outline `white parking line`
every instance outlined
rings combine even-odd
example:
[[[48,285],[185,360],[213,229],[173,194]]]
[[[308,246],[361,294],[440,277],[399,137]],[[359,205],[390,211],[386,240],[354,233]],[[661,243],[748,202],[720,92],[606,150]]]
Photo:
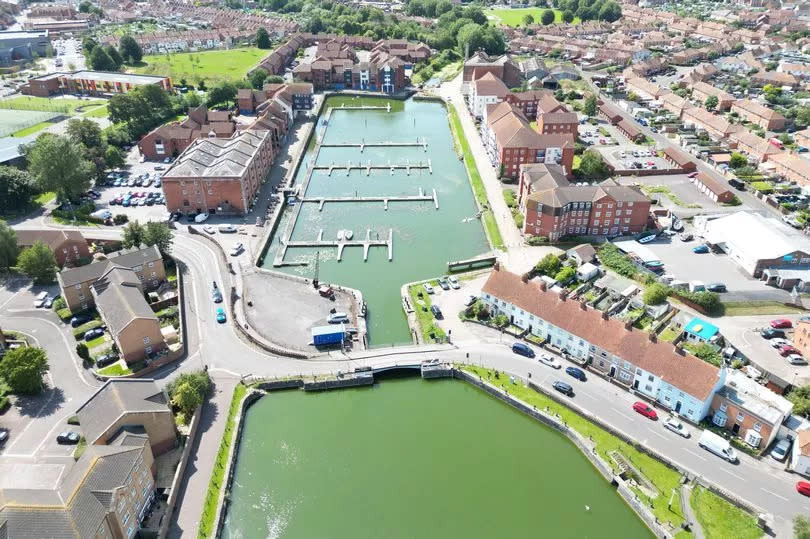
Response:
[[[724,468],[719,468],[720,470],[741,480],[745,480],[744,478],[739,475],[728,470]]]
[[[634,418],[620,411],[614,407],[610,407],[614,410],[614,412],[622,416],[631,421],[634,419]]]
[[[763,488],[760,489],[763,490],[763,491],[777,498],[781,499],[785,501],[788,501],[788,498],[784,497],[773,492],[767,489]]]
[[[582,393],[582,396],[584,396],[594,400],[599,400],[598,398],[588,393]]]
[[[665,440],[669,440],[667,437],[660,433],[654,430],[650,429],[650,432],[655,435]]]
[[[701,460],[705,461],[707,460],[705,457],[698,454],[688,449],[685,449],[683,450],[691,454],[695,457]]]

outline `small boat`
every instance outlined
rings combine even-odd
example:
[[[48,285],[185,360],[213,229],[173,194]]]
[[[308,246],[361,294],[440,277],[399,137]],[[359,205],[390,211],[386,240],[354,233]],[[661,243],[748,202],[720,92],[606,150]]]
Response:
[[[345,233],[343,229],[340,229],[337,233],[337,237],[338,241],[342,241],[344,238]]]
[[[353,236],[353,234],[352,230],[345,230],[344,233],[344,238],[347,240],[351,240]]]

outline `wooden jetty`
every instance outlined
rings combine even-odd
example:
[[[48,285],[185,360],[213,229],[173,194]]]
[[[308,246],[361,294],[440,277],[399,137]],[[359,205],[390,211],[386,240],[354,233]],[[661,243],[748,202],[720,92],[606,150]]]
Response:
[[[329,197],[315,197],[303,198],[300,202],[318,203],[318,210],[322,211],[325,203],[356,202],[383,202],[384,208],[387,211],[389,202],[420,201],[432,201],[436,209],[439,209],[438,200],[435,189],[433,189],[432,195],[426,195],[420,187],[418,195],[405,195],[361,196]]]
[[[364,140],[360,142],[336,143],[322,143],[321,147],[350,148],[359,148],[361,153],[363,152],[366,147],[421,147],[426,153],[428,145],[426,138],[419,142],[418,138],[416,142],[399,142],[393,141],[371,142],[365,142]]]
[[[429,158],[426,164],[421,161],[413,165],[409,162],[394,164],[372,164],[370,161],[365,164],[359,162],[355,164],[350,161],[343,165],[333,163],[329,165],[314,165],[311,170],[326,170],[328,176],[331,176],[333,171],[338,170],[345,170],[347,177],[352,170],[365,170],[368,176],[372,170],[389,170],[392,175],[395,170],[406,170],[406,175],[410,175],[410,170],[427,170],[432,175],[432,163]]]
[[[376,246],[383,247],[387,247],[389,261],[393,260],[393,231],[389,228],[389,234],[387,239],[371,240],[371,230],[367,228],[365,239],[359,240],[348,240],[344,239],[328,240],[323,240],[323,230],[321,229],[316,240],[289,240],[285,242],[280,246],[273,263],[275,267],[290,265],[294,263],[283,262],[286,252],[289,247],[332,247],[337,248],[337,260],[342,261],[343,252],[346,247],[363,247],[363,260],[367,262],[369,249]]]

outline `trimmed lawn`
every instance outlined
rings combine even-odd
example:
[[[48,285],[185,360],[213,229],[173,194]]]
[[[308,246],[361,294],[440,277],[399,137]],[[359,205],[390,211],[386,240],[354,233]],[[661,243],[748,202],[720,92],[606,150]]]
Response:
[[[115,363],[111,365],[97,371],[99,374],[107,376],[121,376],[131,374],[132,371],[128,368],[123,367],[120,363]]]
[[[59,99],[28,96],[20,96],[0,101],[0,109],[23,110],[50,112],[61,112],[69,114],[74,114],[86,108],[106,104],[106,100],[94,99],[95,100],[75,99]]]
[[[540,24],[542,13],[547,8],[520,8],[518,9],[491,9],[485,10],[485,15],[494,17],[503,24],[514,27],[523,26],[523,17],[528,14],[532,15],[536,24]],[[555,15],[554,24],[563,24],[562,11],[557,9],[553,9]],[[579,24],[582,20],[578,17],[574,17],[573,24]]]
[[[409,288],[409,294],[412,306],[414,308],[419,325],[423,342],[428,343],[436,341],[441,341],[446,335],[444,330],[435,324],[435,319],[430,309],[432,302],[429,294],[425,290],[422,284],[414,285]],[[439,286],[438,281],[434,280],[428,282],[435,288]],[[418,297],[418,292],[422,292],[422,298]],[[441,313],[446,317],[452,313]],[[432,332],[435,338],[429,337]],[[419,301],[424,303],[420,305]]]
[[[89,349],[93,350],[92,349],[97,347],[103,344],[107,339],[107,335],[105,334],[89,341],[84,342],[88,348]]]
[[[636,449],[568,408],[522,384],[510,384],[508,375],[501,373],[500,378],[495,379],[493,370],[472,366],[462,366],[463,370],[481,377],[490,383],[508,390],[511,395],[539,409],[548,408],[547,412],[558,415],[570,427],[586,437],[590,437],[596,443],[596,451],[611,467],[616,466],[606,453],[617,449],[623,456],[630,460],[659,491],[659,495],[652,500],[639,490],[635,490],[636,494],[649,505],[651,503],[653,512],[660,521],[671,522],[677,529],[684,520],[679,503],[679,486],[681,474],[652,457]],[[667,506],[674,489],[675,495],[671,510]]]
[[[211,537],[214,530],[214,521],[218,505],[220,489],[223,485],[224,476],[233,441],[233,432],[236,414],[240,403],[246,394],[247,388],[239,382],[235,387],[222,440],[219,448],[206,496],[205,503],[199,524],[198,537]]]
[[[10,136],[21,138],[43,130],[52,125],[55,125],[51,122],[46,121],[44,122],[40,122],[29,127],[15,132]]]
[[[108,110],[107,105],[103,105],[90,110],[83,115],[86,117],[95,117],[106,118],[108,115]]]
[[[474,159],[467,141],[459,118],[454,106],[450,103],[447,103],[450,119],[451,128],[457,147],[464,154],[464,161],[473,191],[473,193],[480,206],[488,208],[488,201],[482,178],[479,173]],[[503,240],[496,221],[490,209],[485,209],[482,213],[482,220],[490,245],[494,248],[504,250]]]
[[[347,95],[338,95],[336,96],[331,96],[327,99],[326,108],[340,108],[345,105],[346,107],[359,106],[368,106],[385,107],[390,105],[392,112],[400,112],[404,110],[404,101],[392,99],[384,97],[362,97]]]
[[[746,302],[723,302],[723,314],[726,316],[739,316],[768,315],[787,314],[804,312],[804,310],[795,306],[773,301],[750,301]]]
[[[175,84],[182,78],[187,79],[189,83],[196,85],[199,79],[205,79],[207,87],[212,82],[219,80],[227,80],[238,81],[245,77],[248,71],[271,51],[255,48],[241,48],[228,50],[218,50],[199,52],[144,56],[142,61],[146,64],[134,68],[134,72],[144,74],[151,74],[171,77]]]
[[[755,539],[763,536],[762,530],[757,527],[755,518],[707,489],[698,486],[694,488],[689,501],[707,539]]]

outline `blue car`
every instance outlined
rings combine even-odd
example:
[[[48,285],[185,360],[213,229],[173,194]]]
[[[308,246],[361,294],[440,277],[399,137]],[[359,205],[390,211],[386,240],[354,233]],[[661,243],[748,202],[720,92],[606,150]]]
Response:
[[[574,367],[566,367],[566,373],[571,376],[581,381],[586,381],[586,377],[585,373],[581,369]]]
[[[527,345],[521,342],[517,342],[512,345],[512,351],[516,354],[531,358],[535,357],[535,351]]]
[[[225,323],[226,321],[226,315],[224,309],[220,307],[216,311],[216,318],[217,322],[221,323]]]
[[[693,253],[700,254],[705,254],[709,252],[709,249],[707,245],[703,244],[697,246],[692,249]]]

